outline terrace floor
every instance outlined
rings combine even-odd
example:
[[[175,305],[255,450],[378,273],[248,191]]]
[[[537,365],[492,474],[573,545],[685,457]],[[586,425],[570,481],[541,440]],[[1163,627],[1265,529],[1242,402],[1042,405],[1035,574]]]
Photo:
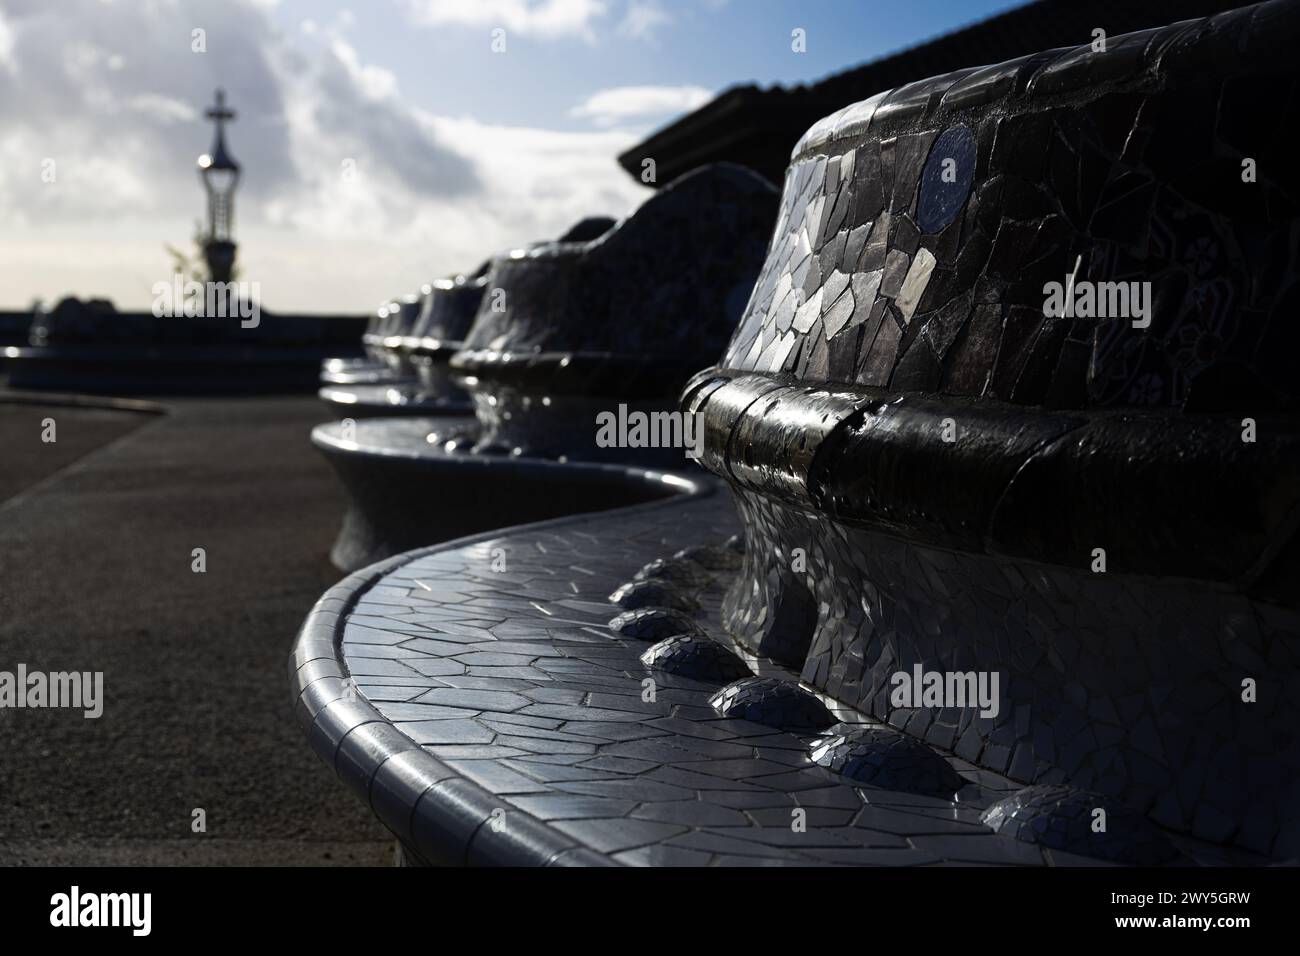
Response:
[[[0,670],[103,671],[105,710],[97,721],[73,710],[0,708],[0,864],[389,864],[394,850],[391,836],[304,745],[285,694],[284,660],[294,633],[318,596],[340,577],[327,558],[343,509],[342,492],[327,463],[309,444],[310,428],[328,417],[315,397],[165,400],[167,415],[68,406],[12,403],[0,392]],[[40,442],[42,421],[52,416],[57,424],[57,443]],[[192,550],[206,550],[206,573],[192,571]],[[206,811],[206,833],[191,832],[195,808]]]

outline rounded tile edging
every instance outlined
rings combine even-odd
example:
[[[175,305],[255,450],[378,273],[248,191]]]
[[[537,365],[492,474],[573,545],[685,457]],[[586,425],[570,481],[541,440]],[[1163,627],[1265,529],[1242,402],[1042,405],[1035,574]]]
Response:
[[[617,861],[582,844],[522,810],[506,806],[489,791],[453,770],[411,741],[411,746],[384,747],[367,734],[351,740],[357,729],[378,723],[410,741],[361,695],[345,701],[343,688],[350,675],[339,653],[342,628],[349,612],[370,587],[397,568],[432,554],[500,537],[503,533],[596,519],[609,513],[599,512],[565,517],[491,531],[403,553],[353,572],[331,587],[317,600],[301,627],[289,654],[290,684],[294,692],[294,710],[310,745],[411,853],[438,850],[464,864],[505,865],[621,865]],[[459,811],[478,818],[457,848],[455,840],[442,847],[430,842],[433,811],[420,811],[435,791],[462,804]],[[409,791],[427,782],[410,805],[405,824],[393,815],[401,801],[389,801],[383,813],[374,805],[375,779],[394,758],[407,764]],[[720,486],[705,476],[679,475],[689,486],[681,496],[629,506],[618,513],[673,506],[683,499],[717,494]],[[505,824],[493,826],[492,813],[503,809]],[[349,772],[339,772],[339,760],[346,749]],[[361,741],[373,744],[368,756]]]

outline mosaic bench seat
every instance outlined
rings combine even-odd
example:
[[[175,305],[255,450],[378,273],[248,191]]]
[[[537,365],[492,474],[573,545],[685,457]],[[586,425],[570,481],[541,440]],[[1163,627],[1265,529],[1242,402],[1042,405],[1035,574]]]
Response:
[[[596,444],[596,415],[625,406],[630,412],[674,412],[682,384],[720,349],[734,329],[757,272],[775,214],[775,191],[763,180],[742,168],[724,164],[695,170],[652,195],[630,216],[588,239],[562,240],[494,257],[488,279],[491,296],[486,298],[462,347],[450,360],[452,374],[470,390],[482,428],[475,450],[540,457],[591,460],[636,459],[656,464],[679,464],[680,452],[602,448]]]
[[[799,686],[796,672],[756,657],[729,637],[721,617],[724,595],[741,570],[724,556],[740,525],[727,494],[707,486],[678,499],[494,532],[401,555],[351,575],[321,598],[299,633],[288,664],[295,711],[315,751],[399,839],[407,863],[491,865],[1110,865],[1121,863],[1188,865],[1260,865],[1266,858],[1173,834],[1115,810],[1108,837],[1093,835],[1086,811],[1075,825],[1030,843],[1014,832],[1031,801],[1079,809],[1050,787],[1025,795],[1021,783],[900,733]],[[678,564],[700,570],[699,559],[714,567],[670,598],[640,586],[671,579]],[[637,604],[628,593],[699,604],[692,611],[628,610],[609,599],[621,589],[624,604]],[[690,635],[719,650],[711,655],[680,653]]]
[[[472,275],[460,275],[436,281],[422,290],[421,311],[408,333],[398,343],[397,347],[418,376],[422,392],[452,400],[469,410],[470,404],[468,397],[450,378],[447,367],[449,359],[461,346],[481,303],[486,286],[487,262]]]
[[[686,467],[685,429],[678,427],[677,439],[642,447],[601,440],[598,415],[676,417],[677,397],[690,375],[714,359],[735,327],[760,266],[777,207],[775,189],[756,176],[735,166],[705,168],[666,186],[620,223],[597,217],[583,220],[557,240],[496,255],[473,286],[480,304],[460,350],[451,355],[447,377],[471,395],[477,422],[433,423],[421,417],[413,427],[350,421],[316,428],[312,441],[329,459],[348,490],[349,502],[343,528],[331,553],[346,571],[420,544],[429,544],[462,534],[594,508],[630,504],[671,491],[672,485],[643,479],[642,472]],[[573,485],[564,487],[565,470],[573,475]]]
[[[418,381],[401,379],[385,366],[388,376],[379,371],[374,377],[380,381],[367,381],[323,384],[316,393],[330,415],[350,419],[401,416],[463,415],[472,411],[472,407],[463,394],[430,392]]]
[[[355,370],[324,371],[319,396],[331,413],[349,419],[396,416],[462,415],[472,411],[470,399],[450,375],[449,360],[460,348],[474,320],[486,288],[489,259],[472,274],[451,276],[424,286],[419,295],[386,304],[378,310],[363,338],[369,362]],[[589,217],[578,222],[559,238],[558,242],[586,242],[604,233],[614,222],[606,217]],[[407,432],[394,430],[387,440],[399,440]],[[424,443],[420,437],[412,449],[417,451]]]
[[[400,315],[400,304],[387,301],[368,317],[361,339],[363,356],[357,357],[331,357],[322,362],[320,381],[323,386],[385,385],[408,384],[413,380],[410,371],[403,372],[396,367],[396,362],[391,359],[385,346],[385,334]]]
[[[447,277],[423,286],[420,293],[389,302],[377,310],[362,338],[370,364],[362,370],[323,374],[320,396],[330,410],[346,417],[396,415],[460,414],[470,409],[469,398],[449,375],[448,361],[459,349],[476,316],[486,288],[490,259],[472,273]],[[615,223],[607,217],[589,217],[576,223],[555,242],[587,242],[600,236]]]
[[[387,364],[367,356],[359,358],[332,357],[324,359],[321,364],[320,383],[325,386],[338,385],[366,385],[391,384],[398,379]]]
[[[419,295],[410,295],[380,307],[362,340],[373,364],[359,374],[347,375],[345,381],[323,380],[318,395],[331,413],[348,419],[402,415],[460,415],[472,410],[467,396],[449,380],[445,372],[448,357],[456,350],[477,309],[483,290],[482,277],[457,276],[425,285]]]
[[[447,540],[482,530],[588,511],[597,511],[691,492],[698,479],[630,465],[607,462],[559,462],[530,458],[506,459],[446,451],[447,446],[477,433],[477,420],[467,417],[371,419],[353,423],[333,422],[315,427],[311,441],[329,460],[349,493],[341,528],[331,549],[331,561],[341,569],[352,570],[432,541]]]
[[[369,323],[362,339],[366,354],[375,361],[388,365],[399,380],[412,380],[416,377],[414,369],[400,350],[400,345],[420,314],[421,304],[419,294],[408,294],[399,299],[390,300],[379,307]]]

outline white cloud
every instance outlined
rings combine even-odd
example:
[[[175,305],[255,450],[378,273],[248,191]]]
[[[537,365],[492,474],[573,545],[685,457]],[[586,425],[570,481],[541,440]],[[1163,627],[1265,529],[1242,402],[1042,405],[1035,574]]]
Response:
[[[605,0],[407,0],[417,23],[432,26],[469,26],[492,29],[500,26],[510,32],[550,39],[573,36],[589,41],[594,39],[593,23],[606,14],[608,6]]]
[[[662,7],[657,0],[630,0],[625,15],[618,28],[618,33],[637,39],[653,40],[656,32],[674,22],[675,18]]]
[[[147,114],[171,122],[194,122],[200,117],[200,111],[193,105],[169,96],[151,93],[143,93],[131,97],[123,101],[121,105],[128,111]]]
[[[590,119],[599,126],[609,127],[631,120],[674,115],[694,110],[710,100],[713,94],[705,88],[696,86],[660,86],[646,85],[615,87],[598,91],[569,111],[572,117]]]
[[[14,49],[15,41],[13,29],[7,22],[4,12],[0,9],[0,66],[12,74],[16,69],[16,62],[14,58]]]
[[[332,51],[363,95],[370,100],[380,100],[392,97],[397,93],[396,75],[389,70],[372,65],[363,65],[352,46],[341,39],[335,39],[331,45]]]
[[[634,137],[612,131],[587,133],[492,125],[467,118],[439,118],[430,120],[440,135],[479,158],[476,167],[486,186],[482,194],[464,205],[463,212],[496,234],[484,251],[554,236],[584,216],[598,214],[622,216],[646,197],[649,193],[618,167],[614,157],[634,143]]]

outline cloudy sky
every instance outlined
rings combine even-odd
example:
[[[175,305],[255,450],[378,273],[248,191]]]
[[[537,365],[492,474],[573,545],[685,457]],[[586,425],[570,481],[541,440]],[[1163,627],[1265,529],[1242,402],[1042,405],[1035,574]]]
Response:
[[[148,307],[151,287],[173,271],[166,243],[190,250],[204,201],[193,163],[212,141],[203,111],[220,85],[238,115],[227,140],[245,173],[235,202],[242,277],[260,283],[262,300],[270,309],[363,312],[436,276],[473,267],[491,251],[554,235],[585,214],[624,215],[646,194],[614,161],[620,150],[733,84],[810,81],[1019,4],[1018,0],[284,0],[0,0],[0,308],[71,294],[110,297],[122,308]],[[798,26],[807,32],[807,53],[792,53],[789,33]],[[496,29],[504,30],[505,51],[491,49]]]

